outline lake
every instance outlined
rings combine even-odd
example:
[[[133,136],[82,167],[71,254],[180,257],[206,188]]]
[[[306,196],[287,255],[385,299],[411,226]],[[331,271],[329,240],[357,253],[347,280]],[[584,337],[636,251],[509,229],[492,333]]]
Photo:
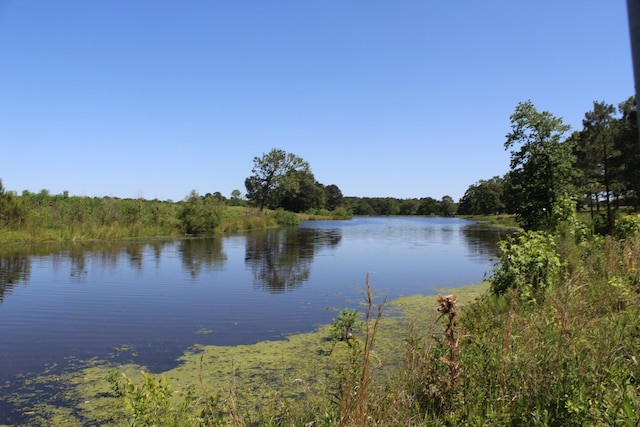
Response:
[[[492,269],[498,241],[504,236],[504,231],[455,218],[406,217],[357,217],[348,221],[305,221],[300,226],[205,238],[38,245],[27,247],[0,247],[0,382],[6,389],[15,386],[17,377],[55,367],[62,370],[69,359],[111,358],[117,362],[118,349],[127,348],[126,360],[148,367],[153,372],[170,369],[185,350],[196,344],[235,345],[282,338],[292,333],[311,331],[321,324],[330,323],[340,309],[360,306],[368,274],[375,297],[392,299],[404,295],[437,293],[436,289],[479,283]]]

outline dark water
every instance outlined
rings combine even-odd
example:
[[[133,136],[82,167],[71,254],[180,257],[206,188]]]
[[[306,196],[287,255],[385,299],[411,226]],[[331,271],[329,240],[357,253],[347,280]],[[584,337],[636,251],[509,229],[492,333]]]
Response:
[[[356,218],[350,221],[330,221],[308,222],[296,227],[203,239],[182,239],[47,245],[25,248],[0,248],[0,382],[9,381],[19,374],[39,371],[53,364],[62,364],[70,357],[84,359],[112,354],[119,346],[134,349],[133,361],[156,371],[171,368],[180,354],[194,344],[234,345],[281,338],[290,333],[313,330],[318,324],[327,323],[336,315],[335,309],[359,306],[367,273],[376,295],[390,299],[402,295],[433,293],[433,287],[452,287],[480,282],[492,268],[497,241],[502,237],[500,231],[455,218],[400,217],[396,218]]]

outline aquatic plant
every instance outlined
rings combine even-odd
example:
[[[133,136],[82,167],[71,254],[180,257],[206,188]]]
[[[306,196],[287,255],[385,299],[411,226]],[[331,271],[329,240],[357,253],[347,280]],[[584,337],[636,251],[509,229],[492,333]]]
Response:
[[[351,309],[347,308],[340,311],[337,318],[333,319],[330,331],[331,331],[331,337],[336,341],[350,341],[353,337],[354,327],[356,324],[359,312],[357,309]]]

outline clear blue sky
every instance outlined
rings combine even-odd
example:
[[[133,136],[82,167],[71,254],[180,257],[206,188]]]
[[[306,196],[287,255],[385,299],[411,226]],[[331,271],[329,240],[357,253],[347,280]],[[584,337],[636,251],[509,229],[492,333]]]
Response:
[[[7,189],[19,192],[46,189],[55,194],[68,190],[71,195],[183,199],[193,188],[201,194],[218,191],[228,197],[235,188],[245,192],[244,179],[250,175],[254,157],[279,147],[308,161],[318,182],[337,185],[346,196],[415,198],[451,196],[457,201],[472,183],[508,172],[509,155],[503,146],[516,103],[531,99],[537,108],[563,118],[574,129],[581,130],[581,120],[596,100],[617,105],[634,93],[634,88],[625,0],[451,1],[409,0],[0,0],[0,178]]]

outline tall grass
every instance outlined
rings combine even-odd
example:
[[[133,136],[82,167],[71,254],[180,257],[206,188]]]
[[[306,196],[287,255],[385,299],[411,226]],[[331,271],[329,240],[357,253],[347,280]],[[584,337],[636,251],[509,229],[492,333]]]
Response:
[[[21,196],[7,194],[0,198],[0,243],[101,240],[114,240],[130,238],[176,236],[185,235],[223,233],[296,225],[303,219],[345,217],[346,211],[337,209],[334,216],[329,215],[320,217],[307,214],[297,214],[281,210],[261,212],[255,208],[224,205],[212,197],[202,197],[194,192],[185,200],[177,203],[155,200],[76,197],[49,194],[45,192],[36,194],[31,193]]]

